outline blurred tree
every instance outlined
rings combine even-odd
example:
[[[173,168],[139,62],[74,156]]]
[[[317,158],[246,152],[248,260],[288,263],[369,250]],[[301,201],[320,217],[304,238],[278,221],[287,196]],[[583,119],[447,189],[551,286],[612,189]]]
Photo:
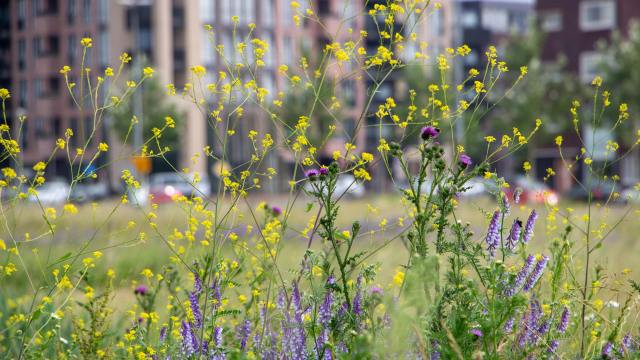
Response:
[[[507,87],[511,86],[520,74],[521,66],[527,66],[528,72],[518,85],[501,98],[508,88],[497,90],[486,111],[490,113],[485,121],[481,122],[480,126],[485,135],[492,135],[498,139],[504,134],[511,135],[511,129],[516,126],[523,133],[527,133],[535,127],[535,121],[538,117],[543,120],[543,125],[532,139],[527,147],[527,154],[516,154],[515,161],[533,161],[535,150],[542,144],[551,144],[555,136],[571,129],[572,123],[570,119],[569,109],[573,99],[584,100],[585,88],[575,76],[563,70],[565,61],[561,59],[556,62],[542,62],[540,58],[544,36],[540,30],[533,28],[527,35],[511,37],[502,55],[509,69],[502,84]],[[483,152],[486,147],[484,142],[481,146]],[[493,103],[498,106],[492,108]],[[477,136],[472,138],[482,138]]]
[[[175,105],[169,101],[165,92],[158,80],[152,78],[145,80],[142,91],[143,127],[143,141],[147,140],[153,136],[152,128],[162,129],[165,125],[165,118],[169,116],[174,119],[176,124],[174,128],[166,128],[163,133],[160,139],[160,143],[162,147],[167,146],[171,147],[172,151],[178,150],[180,145],[179,140],[179,136],[182,128],[183,116],[177,109]],[[114,128],[120,140],[124,141],[130,129],[132,117],[136,115],[140,118],[140,114],[134,114],[134,100],[130,99],[111,111],[114,122]],[[158,151],[155,141],[148,143],[148,148]],[[127,142],[131,144],[133,140],[133,128],[128,136]]]

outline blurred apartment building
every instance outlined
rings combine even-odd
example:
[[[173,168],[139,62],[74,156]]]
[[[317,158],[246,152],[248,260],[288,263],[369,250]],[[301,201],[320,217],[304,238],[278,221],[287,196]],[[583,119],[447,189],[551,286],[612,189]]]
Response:
[[[319,53],[332,41],[344,41],[361,30],[377,35],[376,25],[369,15],[360,16],[382,1],[313,0],[314,11],[326,26],[305,22],[299,27],[295,27],[290,0],[7,0],[0,3],[0,21],[10,25],[0,29],[0,66],[0,85],[12,90],[10,117],[13,121],[21,114],[28,115],[21,136],[25,167],[47,158],[57,138],[63,136],[66,128],[74,129],[76,142],[70,146],[80,146],[92,125],[92,114],[80,111],[74,106],[58,71],[64,64],[72,67],[71,80],[77,80],[81,55],[80,39],[89,36],[94,40],[86,62],[94,74],[102,72],[106,66],[120,63],[118,57],[125,51],[156,69],[156,75],[162,84],[174,83],[178,89],[191,80],[190,67],[198,64],[208,68],[204,83],[214,82],[219,71],[228,67],[215,50],[217,44],[224,44],[226,56],[232,61],[240,61],[235,51],[232,16],[238,16],[236,41],[247,34],[249,23],[256,23],[255,35],[271,45],[265,59],[265,67],[258,73],[257,83],[269,90],[271,96],[288,89],[284,78],[277,76],[278,65],[286,64],[293,70],[302,54]],[[394,27],[406,37],[410,29],[417,33],[419,40],[429,43],[428,52],[433,59],[446,48],[468,43],[474,52],[464,69],[481,66],[485,47],[512,31],[526,31],[531,0],[441,0],[441,9],[429,14],[425,21],[415,24],[412,16],[405,25],[398,18]],[[376,77],[365,76],[356,69],[329,64],[329,73],[341,83],[336,95],[343,99],[339,136],[325,147],[326,154],[343,147],[345,142],[353,142],[359,149],[376,153],[380,135],[375,115],[363,112],[368,90],[374,86]],[[178,166],[209,172],[214,164],[200,161],[195,165],[189,160],[206,145],[216,142],[207,121],[191,103],[173,99],[186,116]],[[227,150],[231,165],[241,164],[251,157],[251,149],[245,140],[249,129],[271,131],[271,121],[259,108],[246,105],[245,118],[251,121],[240,121]],[[396,74],[386,78],[374,96],[370,109],[375,109],[389,97],[403,98],[408,90]],[[67,155],[60,152],[48,168],[51,173],[64,176],[68,173]],[[293,166],[291,154],[281,151],[269,165],[281,167]],[[113,145],[107,120],[97,133],[93,142],[108,141]],[[369,36],[364,44],[369,54],[375,53],[381,41],[375,36]],[[131,167],[126,160],[112,166],[114,176],[123,167]],[[205,24],[213,25],[215,36],[212,42],[204,28]],[[412,60],[415,49],[408,47],[403,55],[406,61]],[[386,169],[377,169],[383,175]]]
[[[640,20],[640,0],[537,0],[536,6],[537,18],[540,28],[545,34],[542,56],[542,61],[554,61],[562,59],[567,70],[575,75],[587,85],[599,74],[600,63],[607,60],[602,53],[598,51],[598,44],[603,41],[608,41],[615,31],[625,36],[632,22]],[[612,170],[621,175],[622,186],[631,186],[640,181],[640,158],[638,152],[633,152],[615,164]],[[550,144],[537,150],[538,161],[545,167],[563,169],[554,144]],[[586,145],[589,149],[592,144],[606,144],[608,140],[613,140],[613,134],[605,129],[589,129],[583,129]],[[574,132],[564,134],[563,154],[567,159],[578,155],[582,146]],[[570,174],[558,174],[555,186],[562,191],[568,190],[573,186]],[[593,152],[593,161],[600,162],[611,160],[614,154],[603,150]],[[584,180],[590,173],[583,168],[582,162],[577,162],[575,171],[578,177]]]

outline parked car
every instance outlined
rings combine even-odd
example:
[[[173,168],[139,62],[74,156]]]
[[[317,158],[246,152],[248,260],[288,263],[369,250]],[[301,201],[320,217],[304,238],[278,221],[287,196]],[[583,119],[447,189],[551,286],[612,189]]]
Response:
[[[619,189],[619,185],[612,181],[608,180],[600,180],[592,179],[584,181],[582,185],[576,184],[567,194],[568,198],[575,200],[587,201],[589,198],[589,193],[591,193],[591,199],[597,201],[607,200],[613,192]]]
[[[525,176],[520,176],[511,184],[510,188],[505,189],[505,194],[512,199],[516,192],[519,192],[520,201],[521,203],[542,204],[548,204],[553,206],[559,203],[559,195],[545,184],[533,178]]]
[[[153,198],[153,202],[159,204],[169,202],[176,196],[184,195],[190,197],[209,197],[211,193],[211,185],[207,176],[201,176],[198,183],[194,185],[194,175],[174,172],[163,172],[150,175],[148,183],[141,184],[139,188],[129,193],[129,195],[136,204],[146,205],[151,194]]]
[[[491,185],[488,180],[481,177],[473,177],[466,182],[465,186],[465,190],[459,194],[462,197],[477,197],[485,195],[490,193]]]
[[[631,187],[622,191],[620,197],[620,201],[621,201],[628,204],[640,204],[640,189],[637,187]]]
[[[49,205],[57,205],[66,202],[70,196],[70,187],[67,181],[61,178],[53,178],[42,185],[36,188],[38,196],[32,194],[28,196],[31,202],[40,202]]]
[[[365,192],[364,186],[361,182],[357,181],[353,175],[349,174],[343,174],[338,177],[333,195],[335,198],[342,197],[353,197],[358,198],[364,196]],[[308,181],[304,186],[305,191],[310,192],[317,191],[314,184]],[[325,192],[327,191],[326,187],[322,187],[321,191]]]
[[[105,198],[109,195],[109,189],[107,183],[103,181],[99,182],[85,182],[79,183],[73,186],[70,197],[72,201],[81,203],[86,202],[91,202],[101,200]]]

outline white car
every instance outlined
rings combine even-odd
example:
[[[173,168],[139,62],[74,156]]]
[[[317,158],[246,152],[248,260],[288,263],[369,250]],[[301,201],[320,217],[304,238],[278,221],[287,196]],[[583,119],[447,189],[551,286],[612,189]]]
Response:
[[[365,190],[364,186],[361,182],[357,181],[353,175],[347,174],[339,175],[336,181],[335,189],[333,195],[334,198],[344,197],[345,196],[359,198],[365,195]],[[318,190],[317,187],[319,183],[314,183],[307,181],[303,188],[308,192],[313,192]],[[323,186],[320,190],[324,193],[327,191],[326,186]]]
[[[142,183],[139,188],[129,192],[129,196],[133,204],[146,205],[150,194],[153,194],[154,202],[159,203],[169,202],[176,195],[180,195],[202,197],[209,197],[211,194],[211,185],[207,176],[200,176],[200,181],[196,184],[193,183],[194,175],[174,172],[164,172],[151,175],[148,183]]]
[[[69,197],[70,193],[70,187],[66,180],[62,179],[54,179],[44,183],[43,185],[36,188],[37,196],[33,195],[29,195],[29,200],[32,202],[40,202],[44,204],[48,204],[52,205],[61,204],[67,201]]]

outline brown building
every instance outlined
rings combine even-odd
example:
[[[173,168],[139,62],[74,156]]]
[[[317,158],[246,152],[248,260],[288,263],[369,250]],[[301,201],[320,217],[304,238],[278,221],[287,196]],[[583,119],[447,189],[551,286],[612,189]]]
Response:
[[[538,0],[536,6],[541,28],[546,34],[543,52],[543,60],[553,61],[563,57],[566,61],[567,69],[579,75],[582,81],[591,82],[598,72],[598,65],[602,60],[602,56],[596,51],[598,41],[609,40],[613,31],[626,33],[632,20],[640,18],[640,3],[636,0]]]

